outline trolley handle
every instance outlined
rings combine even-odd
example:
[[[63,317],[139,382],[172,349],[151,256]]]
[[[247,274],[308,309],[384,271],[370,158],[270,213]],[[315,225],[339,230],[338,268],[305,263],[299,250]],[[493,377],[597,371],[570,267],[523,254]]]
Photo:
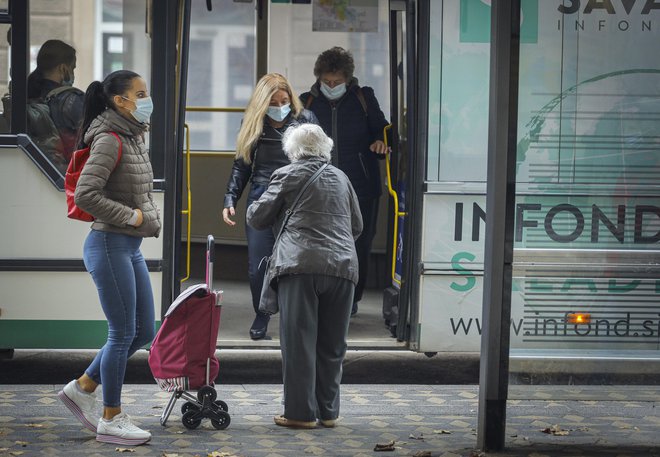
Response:
[[[215,256],[214,239],[213,235],[208,235],[207,239],[206,262],[206,283],[210,292],[213,290],[212,284],[213,278],[213,265],[215,260]]]

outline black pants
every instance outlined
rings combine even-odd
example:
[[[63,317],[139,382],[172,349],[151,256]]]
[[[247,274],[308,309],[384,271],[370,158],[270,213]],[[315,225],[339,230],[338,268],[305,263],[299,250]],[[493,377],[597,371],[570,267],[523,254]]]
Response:
[[[379,197],[366,199],[359,199],[359,204],[363,222],[363,231],[355,243],[359,265],[359,279],[355,289],[355,293],[354,302],[359,302],[362,298],[368,275],[368,268],[370,255],[372,244],[376,231],[376,226],[378,215]]]

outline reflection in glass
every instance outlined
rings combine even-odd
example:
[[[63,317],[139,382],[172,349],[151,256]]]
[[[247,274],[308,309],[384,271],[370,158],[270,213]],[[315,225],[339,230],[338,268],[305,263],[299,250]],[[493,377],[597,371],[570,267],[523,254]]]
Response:
[[[0,115],[0,133],[10,133],[11,107],[10,86],[9,82],[10,78],[10,71],[9,67],[10,57],[10,26],[7,24],[0,24],[0,94],[2,94],[2,106],[0,106],[2,110],[2,115]],[[0,2],[0,8],[6,7],[7,2]]]

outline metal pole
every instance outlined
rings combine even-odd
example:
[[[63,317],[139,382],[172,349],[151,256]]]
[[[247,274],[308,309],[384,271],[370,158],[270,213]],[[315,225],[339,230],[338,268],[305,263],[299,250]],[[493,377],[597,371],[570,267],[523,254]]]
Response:
[[[504,449],[509,369],[511,294],[515,197],[515,177],[517,130],[519,43],[520,29],[520,0],[493,0],[491,10],[490,84],[486,218],[485,260],[480,371],[479,408],[477,438],[479,448],[485,451],[499,451]]]
[[[11,122],[10,129],[12,134],[26,133],[27,120],[26,115],[27,110],[26,106],[27,94],[27,79],[29,72],[30,59],[29,48],[29,0],[20,1],[12,0],[9,4],[9,13],[11,17],[11,93],[12,103]]]
[[[269,72],[268,65],[268,38],[270,6],[270,1],[264,0],[257,0],[256,5],[256,81]]]

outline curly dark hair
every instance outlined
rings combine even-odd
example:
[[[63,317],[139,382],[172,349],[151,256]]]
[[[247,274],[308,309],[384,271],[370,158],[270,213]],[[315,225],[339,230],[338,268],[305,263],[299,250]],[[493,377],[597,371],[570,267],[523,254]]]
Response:
[[[314,76],[319,79],[322,74],[341,72],[348,81],[352,78],[355,67],[352,54],[348,51],[340,47],[334,47],[321,53],[317,59],[314,68]]]

